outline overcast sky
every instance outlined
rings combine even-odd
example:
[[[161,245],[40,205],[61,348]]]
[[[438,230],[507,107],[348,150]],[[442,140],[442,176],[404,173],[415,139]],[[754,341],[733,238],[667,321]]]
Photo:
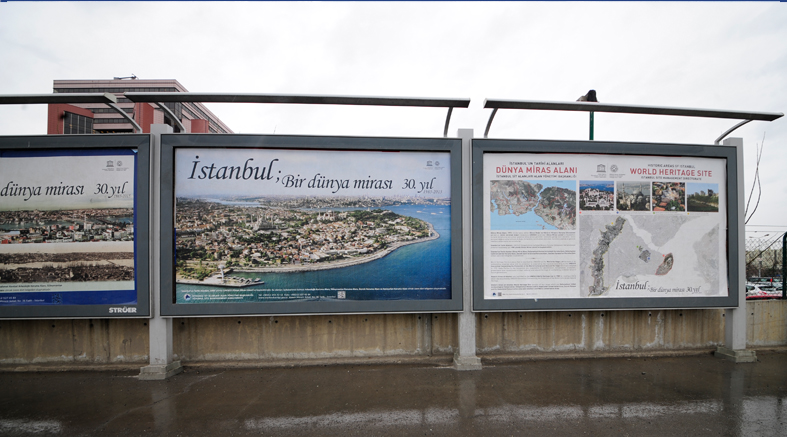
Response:
[[[470,109],[455,109],[449,133],[455,136],[457,128],[470,128],[481,138],[491,110],[482,108],[485,98],[532,100],[573,101],[593,87],[603,103],[778,112],[787,111],[787,3],[764,3],[629,3],[407,2],[253,3],[161,2],[3,2],[0,11],[0,94],[51,93],[54,79],[107,79],[134,74],[142,79],[176,79],[190,91],[217,92],[472,98]],[[442,136],[445,109],[235,104],[210,104],[209,108],[237,133],[387,136]],[[762,236],[777,229],[787,232],[787,120],[752,122],[732,134],[745,140],[746,192],[751,188],[757,146],[765,142],[761,172],[764,196],[748,230]],[[595,140],[691,143],[708,144],[738,121],[660,116],[595,114]],[[496,115],[489,138],[554,139],[587,140],[589,116],[585,113],[503,110]],[[0,106],[0,134],[46,134],[46,105]]]

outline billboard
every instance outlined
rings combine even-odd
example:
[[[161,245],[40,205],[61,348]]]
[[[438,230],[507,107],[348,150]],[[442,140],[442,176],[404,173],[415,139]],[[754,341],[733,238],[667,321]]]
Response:
[[[734,186],[735,148],[720,146],[681,146],[677,145],[567,142],[474,140],[474,222],[482,234],[476,235],[474,309],[590,309],[736,306],[737,293],[729,288],[731,258],[738,252],[727,249],[738,226],[734,212],[738,193]]]
[[[124,136],[0,137],[0,318],[149,316],[148,277],[148,201],[149,137],[145,135]]]
[[[461,310],[461,207],[459,191],[460,140],[214,135],[163,135],[162,140],[162,168],[173,176],[162,181],[162,199],[170,209],[162,211],[162,236],[173,243],[162,249],[162,259],[171,260],[162,271],[162,315],[349,313],[366,312],[451,311]]]

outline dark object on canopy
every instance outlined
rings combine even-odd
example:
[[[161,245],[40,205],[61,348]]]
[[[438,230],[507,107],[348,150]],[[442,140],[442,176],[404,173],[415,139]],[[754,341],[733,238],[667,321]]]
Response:
[[[591,89],[592,90],[589,90],[587,94],[582,96],[577,99],[577,101],[596,102],[598,102],[596,95],[596,91]]]

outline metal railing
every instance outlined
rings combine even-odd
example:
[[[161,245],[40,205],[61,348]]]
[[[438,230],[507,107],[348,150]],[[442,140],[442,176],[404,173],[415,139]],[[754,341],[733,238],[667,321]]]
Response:
[[[469,108],[470,98],[438,98],[308,95],[171,92],[127,92],[123,96],[134,102],[154,103],[166,113],[181,130],[185,131],[184,126],[163,103],[170,102],[221,103],[311,104],[334,105],[426,107],[437,107],[448,108],[442,136],[446,137],[454,108]],[[751,121],[772,121],[784,116],[782,113],[683,108],[614,104],[592,102],[574,102],[486,99],[483,107],[493,109],[488,120],[483,138],[487,138],[494,118],[499,109],[553,110],[562,111],[599,112],[638,114],[665,115],[743,120],[725,132],[715,140],[716,144],[736,129]],[[117,106],[118,99],[111,93],[55,93],[51,94],[34,94],[0,95],[0,104],[102,103],[111,107],[130,123],[139,132],[143,131],[138,124],[124,111]]]
[[[443,133],[443,137],[447,136],[451,116],[454,108],[469,108],[470,99],[460,98],[431,98],[397,97],[347,96],[312,95],[249,94],[211,93],[181,92],[153,92],[149,93],[135,92],[128,92],[123,95],[134,102],[156,103],[160,105],[167,102],[220,103],[255,103],[278,104],[309,104],[332,105],[425,107],[437,107],[448,108]]]
[[[784,113],[721,110],[650,106],[615,104],[610,104],[594,102],[568,102],[546,101],[486,99],[483,107],[493,109],[488,120],[484,135],[487,139],[494,117],[499,109],[545,110],[588,112],[592,113],[599,112],[636,114],[663,115],[728,119],[742,119],[743,121],[727,131],[715,140],[715,144],[719,144],[724,138],[736,129],[753,120],[766,121],[772,121],[782,117]]]
[[[123,96],[136,103],[154,103],[169,116],[181,131],[186,132],[185,127],[164,104],[168,102],[233,103],[305,104],[372,106],[428,107],[448,108],[442,136],[447,137],[450,120],[454,108],[469,108],[470,98],[426,98],[404,97],[346,96],[257,94],[207,93],[177,92],[126,92]],[[130,123],[139,134],[143,129],[124,111],[117,106],[118,101],[116,96],[110,93],[54,93],[52,94],[34,94],[0,95],[0,104],[13,104],[102,103],[111,107]]]
[[[109,93],[54,93],[52,94],[28,94],[0,95],[0,104],[63,104],[86,103],[100,103],[105,104],[121,115],[125,120],[131,124],[138,133],[142,133],[142,129],[130,115],[117,106],[118,101],[116,95]]]

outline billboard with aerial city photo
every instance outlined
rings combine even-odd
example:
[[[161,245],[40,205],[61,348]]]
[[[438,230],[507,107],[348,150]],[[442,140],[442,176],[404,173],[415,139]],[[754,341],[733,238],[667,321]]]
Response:
[[[147,164],[149,137],[145,135],[124,138],[83,136],[64,139],[57,137],[0,137],[0,262],[0,315],[7,317],[116,316],[144,316],[149,314],[147,275],[147,241],[140,243],[140,229],[144,238],[147,234]],[[144,150],[144,163],[140,158],[140,149]],[[26,143],[24,148],[15,147],[21,142]],[[140,179],[140,167],[146,170]]]
[[[172,197],[173,263],[166,277],[172,281],[162,310],[173,314],[330,313],[379,311],[456,310],[461,303],[456,255],[459,212],[457,202],[458,140],[438,140],[238,136],[163,136],[164,164],[173,168],[173,185],[163,184]]]

